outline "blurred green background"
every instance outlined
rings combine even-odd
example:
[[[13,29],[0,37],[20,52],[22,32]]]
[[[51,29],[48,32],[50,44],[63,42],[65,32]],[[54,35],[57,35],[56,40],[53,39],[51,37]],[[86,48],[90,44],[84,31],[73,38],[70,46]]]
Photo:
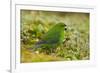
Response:
[[[43,62],[56,61],[62,61],[79,60],[89,60],[90,56],[89,39],[89,13],[85,13],[71,12],[60,12],[48,11],[44,11],[28,10],[22,10],[20,11],[21,25],[21,40],[20,38],[21,44],[21,63],[39,62]],[[57,23],[60,23],[58,22],[62,22],[66,24],[68,29],[67,28],[67,32],[65,32],[65,36],[68,40],[65,41],[64,44],[59,46],[54,54],[52,55],[45,54],[44,52],[40,52],[39,50],[35,51],[31,50],[33,49],[33,45],[38,41],[41,40],[42,35],[43,35],[53,26]]]

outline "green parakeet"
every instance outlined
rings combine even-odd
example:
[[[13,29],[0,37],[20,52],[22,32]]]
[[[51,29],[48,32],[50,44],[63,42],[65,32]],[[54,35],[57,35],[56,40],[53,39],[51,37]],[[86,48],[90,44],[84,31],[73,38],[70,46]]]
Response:
[[[67,26],[63,23],[58,23],[52,27],[47,33],[42,36],[42,39],[35,44],[35,48],[42,48],[42,49],[50,51],[51,49],[53,51],[55,49],[62,43],[63,43],[64,38],[64,34],[65,26]]]

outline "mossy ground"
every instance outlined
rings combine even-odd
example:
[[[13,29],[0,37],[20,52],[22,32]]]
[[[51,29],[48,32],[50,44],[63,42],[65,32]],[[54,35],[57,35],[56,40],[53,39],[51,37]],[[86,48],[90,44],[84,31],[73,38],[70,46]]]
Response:
[[[60,12],[46,11],[42,11],[26,10],[21,10],[21,40],[20,38],[21,42],[21,62],[24,63],[39,62],[43,62],[58,61],[79,60],[89,60],[90,56],[89,38],[90,37],[89,28],[89,13],[85,13],[71,12]],[[41,52],[40,53],[38,49],[37,52],[39,53],[34,53],[37,51],[33,51],[29,49],[31,48],[32,49],[34,45],[37,41],[41,40],[41,37],[53,26],[57,23],[60,23],[58,22],[62,22],[66,24],[67,24],[67,32],[65,32],[65,38],[67,38],[67,40],[61,45],[59,45],[55,53],[53,54],[47,54],[43,52],[44,50]]]

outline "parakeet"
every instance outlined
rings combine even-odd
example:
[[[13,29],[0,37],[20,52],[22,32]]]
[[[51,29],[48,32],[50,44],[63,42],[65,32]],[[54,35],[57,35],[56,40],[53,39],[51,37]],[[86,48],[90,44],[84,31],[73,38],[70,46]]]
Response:
[[[43,35],[41,40],[37,42],[36,41],[35,48],[42,48],[43,49],[51,52],[52,51],[57,48],[62,42],[63,44],[64,36],[64,30],[66,30],[65,27],[66,25],[63,23],[57,23],[57,24],[52,27],[52,28],[48,30],[48,32]],[[50,50],[51,50],[51,51],[50,51]]]

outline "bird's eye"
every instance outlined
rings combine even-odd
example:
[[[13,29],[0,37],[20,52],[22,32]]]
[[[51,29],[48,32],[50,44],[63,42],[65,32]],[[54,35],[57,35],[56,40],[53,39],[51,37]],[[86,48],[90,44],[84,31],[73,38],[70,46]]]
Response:
[[[68,25],[64,24],[65,27]]]

